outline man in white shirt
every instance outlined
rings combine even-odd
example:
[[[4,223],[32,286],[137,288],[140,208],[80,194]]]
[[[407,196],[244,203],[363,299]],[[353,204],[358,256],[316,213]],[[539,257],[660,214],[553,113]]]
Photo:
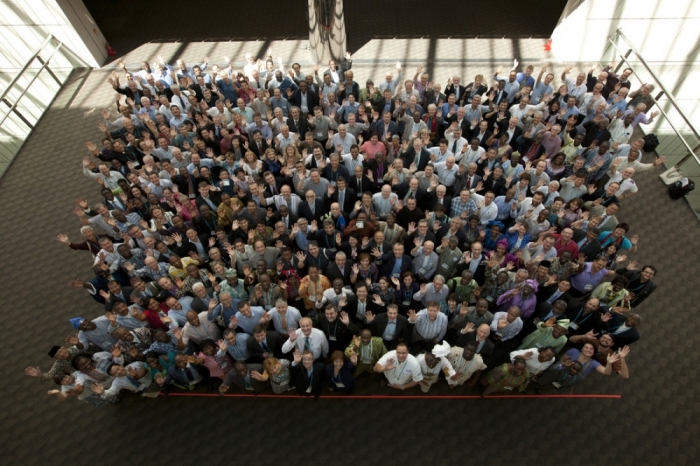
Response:
[[[465,152],[461,152],[455,156],[456,161],[459,161],[461,165],[468,166],[472,163],[478,162],[486,151],[483,147],[480,146],[480,140],[477,138],[473,138]]]
[[[481,354],[476,354],[477,346],[477,341],[469,341],[465,344],[463,349],[458,347],[452,347],[447,357],[452,366],[455,371],[455,374],[447,378],[448,385],[451,389],[457,386],[461,386],[466,382],[471,386],[475,385],[478,381],[481,372],[488,367],[484,364]],[[482,323],[482,326],[488,327],[488,325]]]
[[[481,224],[485,226],[491,221],[496,219],[498,212],[498,207],[494,202],[495,196],[493,192],[491,191],[486,192],[484,196],[477,194],[474,189],[470,189],[470,198],[475,201],[477,205],[477,210],[476,215],[479,215]]]
[[[282,352],[287,353],[291,351],[295,348],[301,352],[308,350],[312,352],[315,360],[318,360],[321,356],[326,357],[329,349],[326,337],[323,331],[313,328],[313,324],[311,318],[302,318],[299,323],[300,328],[290,333],[288,339],[282,347]]]
[[[403,343],[399,343],[395,350],[387,352],[374,366],[374,371],[380,373],[384,373],[386,379],[379,384],[383,387],[387,385],[398,390],[405,390],[416,386],[423,378],[420,364],[415,357],[409,354],[407,346]]]
[[[435,172],[438,176],[440,184],[441,184],[449,188],[455,184],[455,176],[458,171],[458,167],[455,163],[455,157],[451,155],[443,162],[434,163],[434,168]]]
[[[587,91],[586,82],[586,73],[581,72],[577,76],[576,80],[566,78],[566,75],[572,70],[572,66],[567,66],[561,76],[561,81],[567,85],[567,91],[569,96],[574,97],[579,103]]]
[[[622,200],[631,196],[638,192],[638,187],[632,178],[635,172],[635,169],[631,167],[626,167],[621,171],[612,176],[605,186],[606,190],[610,184],[616,182],[620,184],[620,188],[616,193],[617,200]]]
[[[527,368],[532,376],[539,374],[551,366],[556,360],[554,350],[549,346],[542,348],[533,348],[514,351],[510,353],[511,362],[515,362],[516,357],[520,357],[525,360]]]

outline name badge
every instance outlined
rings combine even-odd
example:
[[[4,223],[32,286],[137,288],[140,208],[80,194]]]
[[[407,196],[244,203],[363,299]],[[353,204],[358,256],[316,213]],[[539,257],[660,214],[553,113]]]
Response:
[[[367,364],[369,365],[371,364],[371,360],[369,359],[363,359],[362,362],[363,364]]]
[[[330,340],[328,341],[337,341],[336,337],[334,335],[330,335],[328,339]]]
[[[133,163],[134,167],[139,167],[140,165],[141,164],[137,161],[134,161]]]
[[[589,290],[593,289],[593,285],[591,284],[587,284],[586,286],[585,284],[584,290],[587,291],[591,291]]]
[[[443,263],[442,266],[442,268],[446,270],[449,269],[449,265],[445,263]]]
[[[396,273],[392,274],[392,277],[394,278],[398,278],[401,276],[399,275],[401,274]]]
[[[426,271],[424,268],[420,268],[419,270],[419,274],[424,275]]]
[[[569,324],[569,328],[574,329],[572,330],[576,330],[580,327],[579,326],[576,322],[572,322]]]
[[[496,333],[497,336],[502,337],[505,335],[502,332],[498,331]]]
[[[306,393],[311,393],[312,391],[312,385],[309,385],[309,386],[306,391]]]
[[[408,301],[403,301],[402,304],[404,306],[409,306],[411,303],[411,301],[410,301],[406,300]]]
[[[392,340],[394,335],[392,334],[387,334],[384,338],[384,339],[389,341]]]
[[[188,195],[190,199],[195,199],[196,197],[196,195],[192,193],[191,193]]]
[[[222,183],[223,186],[228,186],[230,185],[230,181],[228,180],[223,180]]]
[[[542,344],[540,343],[538,343],[536,344],[537,348],[542,348]]]
[[[339,388],[345,388],[345,385],[341,382],[335,382],[336,387]]]
[[[310,295],[308,299],[313,302],[316,302],[316,296],[314,295],[311,296]]]
[[[263,306],[265,310],[269,310],[273,307],[270,305],[265,305]]]
[[[331,181],[330,184],[335,187],[336,186],[336,182],[335,181]]]
[[[506,390],[513,390],[514,387],[510,386],[504,386],[503,389]]]
[[[556,388],[557,388],[557,389],[562,387],[562,385],[558,382],[554,381],[553,383],[552,381],[552,385]]]
[[[322,138],[324,135],[324,133],[322,132],[317,132],[316,135],[318,138]]]
[[[216,236],[216,232],[212,230],[211,232],[210,230],[210,234],[212,237]]]

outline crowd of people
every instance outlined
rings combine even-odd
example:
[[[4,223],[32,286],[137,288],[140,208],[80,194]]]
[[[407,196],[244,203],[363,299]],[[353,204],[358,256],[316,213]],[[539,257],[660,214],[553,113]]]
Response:
[[[98,185],[100,203],[77,199],[74,211],[80,223],[79,235],[58,234],[57,240],[83,256],[93,278],[67,283],[97,305],[78,304],[64,345],[50,347],[51,370],[28,366],[25,374],[55,384],[48,394],[64,400],[73,396],[96,407],[118,402],[123,391],[151,397],[174,390],[319,395],[330,392],[348,394],[360,383],[374,391],[409,390],[418,385],[425,394],[436,384],[484,394],[568,392],[586,379],[615,374],[628,379],[630,346],[640,338],[641,316],[636,310],[656,290],[654,266],[627,259],[642,243],[617,216],[626,199],[638,193],[634,172],[655,168],[664,157],[642,162],[644,140],[630,140],[635,126],[654,120],[652,85],[631,85],[631,69],[595,68],[572,75],[570,66],[557,79],[546,67],[520,70],[517,59],[509,72],[475,76],[473,82],[453,76],[444,88],[421,69],[406,77],[400,62],[379,81],[355,82],[351,57],[303,71],[297,62],[288,69],[269,52],[267,61],[247,55],[245,67],[196,65],[142,62],[140,70],[115,72],[107,79],[115,91],[117,115],[105,109],[98,127],[104,139],[88,143],[81,171]]]

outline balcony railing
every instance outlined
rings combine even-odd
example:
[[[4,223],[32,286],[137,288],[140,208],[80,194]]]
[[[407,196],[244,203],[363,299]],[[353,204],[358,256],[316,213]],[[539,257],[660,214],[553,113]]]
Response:
[[[656,106],[648,110],[648,114],[654,111],[660,111],[660,117],[643,129],[647,133],[655,133],[660,143],[656,150],[657,154],[666,156],[665,164],[668,170],[661,175],[662,179],[666,182],[678,172],[691,179],[696,183],[700,183],[700,135],[677,100],[621,30],[617,29],[614,35],[608,38],[608,45],[600,61],[603,66],[614,61],[618,62],[615,71],[625,68],[630,68],[638,83],[653,83],[655,87]],[[696,190],[688,195],[686,199],[695,213],[700,216],[700,191]]]

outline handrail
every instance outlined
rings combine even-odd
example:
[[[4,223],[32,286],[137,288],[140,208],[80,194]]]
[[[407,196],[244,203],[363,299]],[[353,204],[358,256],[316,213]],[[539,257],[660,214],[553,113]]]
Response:
[[[22,69],[18,72],[13,80],[8,84],[6,89],[0,97],[1,102],[20,78],[38,56],[54,37],[53,35],[48,35],[42,43],[37,50],[32,56],[26,63]]]
[[[661,90],[690,129],[699,140],[700,135],[686,116],[682,109],[678,104],[672,93],[666,89],[661,81],[630,41],[624,34],[619,27],[616,31],[616,36],[621,37],[627,45],[658,85]],[[700,166],[700,159],[675,127],[672,121],[668,118],[664,109],[657,105],[659,112],[664,116],[666,121],[676,134],[680,136],[681,141],[688,151],[688,153],[685,157],[675,164],[676,169],[689,158],[693,157]],[[608,40],[620,55],[622,61],[629,63],[628,60],[629,52],[623,55],[612,37],[608,37]],[[629,67],[634,75],[639,77],[633,67]]]
[[[33,83],[38,78],[40,74],[44,69],[48,67],[49,62],[62,46],[62,42],[60,40],[58,44],[49,57],[42,65],[39,69],[37,73],[33,76],[29,83],[25,86],[22,92],[14,101],[7,112],[0,121],[0,126],[1,128],[5,121],[9,116],[16,108],[20,101],[28,91]],[[32,61],[38,57],[34,56],[31,60]],[[11,90],[9,87],[7,91]],[[1,102],[4,99],[0,99]],[[29,125],[30,127],[33,125]]]

